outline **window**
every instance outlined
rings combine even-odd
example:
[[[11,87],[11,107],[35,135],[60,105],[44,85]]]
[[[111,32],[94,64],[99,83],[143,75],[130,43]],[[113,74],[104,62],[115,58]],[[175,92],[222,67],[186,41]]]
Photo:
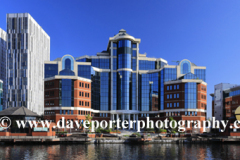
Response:
[[[88,83],[88,87],[89,89],[89,85]]]
[[[169,90],[169,86],[167,86],[167,90]]]
[[[137,48],[136,45],[136,43],[132,43],[132,48]]]
[[[82,96],[81,93],[82,92],[79,92],[79,96]]]
[[[177,104],[177,107],[179,107],[179,101]]]
[[[179,94],[177,94],[177,98],[179,98]]]
[[[174,107],[176,107],[176,103],[174,103]]]
[[[60,114],[62,114],[62,110],[60,110]]]
[[[177,85],[177,89],[179,89],[179,85]]]
[[[176,98],[176,94],[174,94],[174,98]]]
[[[172,94],[170,94],[170,99],[172,99]]]
[[[170,86],[170,90],[172,90],[172,86]]]
[[[174,90],[176,90],[176,85],[174,85]]]
[[[79,84],[79,87],[81,87],[81,81]]]
[[[169,99],[169,95],[167,95],[167,99]]]
[[[169,108],[169,103],[167,103],[167,108]]]
[[[170,103],[170,109],[172,107],[172,103]]]

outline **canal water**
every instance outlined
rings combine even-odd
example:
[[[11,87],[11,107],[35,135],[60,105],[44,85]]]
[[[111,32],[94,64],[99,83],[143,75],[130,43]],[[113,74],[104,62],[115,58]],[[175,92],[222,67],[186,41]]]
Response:
[[[214,159],[223,160],[240,159],[240,144],[175,144],[154,144],[140,145],[118,144],[86,144],[88,145],[80,144],[67,144],[45,145],[10,145],[0,144],[0,159],[12,159],[16,160],[20,159],[33,160],[58,159],[75,160],[90,160],[94,159],[107,160],[118,160],[139,159],[137,160],[162,159],[174,160],[177,159],[188,159],[192,160],[197,159],[203,160],[204,159]]]

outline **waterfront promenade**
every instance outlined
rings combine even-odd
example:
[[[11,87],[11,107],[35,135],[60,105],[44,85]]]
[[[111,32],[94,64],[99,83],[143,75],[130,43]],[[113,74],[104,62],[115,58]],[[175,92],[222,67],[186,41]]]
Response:
[[[108,143],[112,144],[125,143],[131,144],[132,143],[181,143],[212,143],[219,142],[223,143],[234,142],[240,142],[240,137],[229,136],[223,137],[208,137],[194,136],[194,135],[190,137],[167,137],[161,136],[158,134],[153,134],[149,136],[134,137],[116,136],[115,135],[109,136],[109,134],[107,134],[103,137],[91,138],[86,134],[82,134],[76,135],[76,134],[68,137],[46,136],[11,136],[5,137],[7,136],[0,136],[0,142],[7,143],[60,143],[91,143],[102,144]]]

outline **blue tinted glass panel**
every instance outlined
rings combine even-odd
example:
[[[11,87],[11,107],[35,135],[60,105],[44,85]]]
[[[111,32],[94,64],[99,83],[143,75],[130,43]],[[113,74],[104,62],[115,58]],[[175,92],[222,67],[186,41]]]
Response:
[[[129,54],[119,54],[118,57],[118,69],[123,68],[131,68],[131,55]]]
[[[155,68],[155,61],[140,60],[139,61],[139,70],[154,70]]]
[[[188,109],[196,109],[197,107],[197,84],[193,82],[187,82],[189,83],[185,83],[185,108]]]
[[[45,78],[54,77],[52,76],[58,75],[58,64],[45,64]]]
[[[89,79],[91,79],[91,66],[89,65],[78,65],[78,76],[81,77]]]

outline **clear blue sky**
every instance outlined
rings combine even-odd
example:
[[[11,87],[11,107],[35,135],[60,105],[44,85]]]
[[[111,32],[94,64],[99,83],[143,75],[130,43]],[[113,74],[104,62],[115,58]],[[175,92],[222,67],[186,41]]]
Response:
[[[30,13],[33,17],[51,37],[51,60],[69,53],[75,57],[86,55],[93,55],[106,49],[109,36],[114,36],[119,30],[123,28],[131,35],[137,38],[141,38],[140,53],[146,53],[150,57],[164,58],[171,64],[176,64],[170,61],[188,59],[197,65],[207,67],[208,99],[208,117],[211,112],[211,97],[208,95],[213,92],[214,85],[222,82],[227,83],[240,84],[240,5],[240,0],[147,0],[123,0],[119,1],[115,0],[21,0],[2,0],[0,7],[0,27],[6,30],[6,13]]]

